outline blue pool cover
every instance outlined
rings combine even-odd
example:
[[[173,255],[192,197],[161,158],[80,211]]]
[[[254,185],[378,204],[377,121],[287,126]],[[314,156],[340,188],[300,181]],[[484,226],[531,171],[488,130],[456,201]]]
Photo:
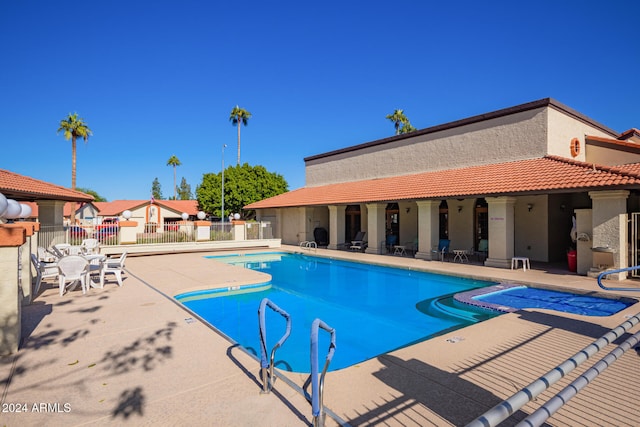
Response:
[[[518,309],[537,308],[590,316],[610,316],[634,304],[636,302],[627,298],[621,299],[615,299],[544,289],[521,286],[498,285],[482,290],[475,290],[474,295],[456,296],[458,301],[488,309],[505,312],[510,312]]]

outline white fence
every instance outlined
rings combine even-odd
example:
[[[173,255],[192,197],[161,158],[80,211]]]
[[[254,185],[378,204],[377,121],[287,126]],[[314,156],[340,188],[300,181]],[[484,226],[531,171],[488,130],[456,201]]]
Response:
[[[177,222],[164,224],[150,223],[144,225],[141,232],[136,233],[136,244],[155,244],[203,241],[260,240],[273,238],[272,224],[268,222],[248,222],[243,224],[223,223],[211,223],[208,235],[203,237],[201,233],[196,233],[196,228],[192,222]],[[80,245],[85,238],[94,238],[100,241],[101,246],[112,246],[120,244],[120,227],[116,224],[101,224],[99,225],[53,226],[41,226],[39,234],[39,246],[48,247],[60,243],[67,243],[73,245]]]

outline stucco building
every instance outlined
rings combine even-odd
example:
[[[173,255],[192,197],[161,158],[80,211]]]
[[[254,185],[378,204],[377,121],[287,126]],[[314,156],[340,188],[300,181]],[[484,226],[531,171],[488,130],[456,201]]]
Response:
[[[568,250],[577,249],[577,272],[584,275],[601,269],[639,264],[636,255],[637,238],[627,220],[636,221],[633,212],[639,211],[640,167],[640,133],[634,128],[621,134],[552,99],[548,98],[400,135],[361,144],[305,158],[306,187],[248,205],[245,209],[256,209],[258,219],[272,221],[277,236],[287,245],[314,239],[315,228],[325,228],[328,233],[328,248],[341,249],[360,231],[366,231],[368,253],[384,253],[389,234],[400,244],[413,247],[416,258],[435,259],[440,240],[449,240],[450,247],[478,251],[488,244],[488,252],[484,262],[486,266],[509,267],[513,256],[528,257],[531,261],[551,262],[566,261]]]

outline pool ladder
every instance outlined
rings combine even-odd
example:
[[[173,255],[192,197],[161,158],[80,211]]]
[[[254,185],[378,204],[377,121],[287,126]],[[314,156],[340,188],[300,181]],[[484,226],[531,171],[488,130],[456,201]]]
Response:
[[[326,415],[324,412],[323,400],[324,378],[335,351],[335,329],[329,326],[321,320],[316,318],[312,323],[311,332],[311,374],[305,382],[303,386],[307,400],[311,402],[312,406],[313,424],[314,427],[320,427],[324,426]],[[322,373],[318,374],[319,361],[318,360],[318,334],[320,327],[331,334],[329,347]],[[307,391],[310,384],[312,388],[310,396]]]
[[[323,427],[326,416],[323,404],[323,394],[324,378],[335,351],[335,330],[321,320],[316,318],[312,323],[311,330],[311,373],[303,386],[304,397],[312,404],[313,427]],[[261,359],[261,378],[263,382],[262,394],[270,393],[276,378],[274,374],[274,362],[276,350],[281,347],[289,336],[291,331],[291,316],[266,297],[261,302],[258,312],[259,320]],[[266,306],[286,318],[286,332],[275,345],[271,351],[269,362],[267,358],[266,329]],[[318,337],[319,329],[323,329],[331,334],[328,352],[322,372],[318,375]],[[307,390],[310,384],[312,388],[310,396]]]
[[[290,335],[291,329],[291,318],[289,314],[267,298],[263,298],[258,311],[259,323],[261,358],[261,378],[263,382],[263,389],[260,393],[269,393],[275,381],[274,370],[274,360],[277,349],[281,347]],[[266,330],[265,309],[267,306],[286,319],[286,330],[284,334],[271,350],[270,356],[270,360],[267,360],[266,337]]]
[[[314,241],[304,241],[300,243],[300,248],[303,249],[310,251],[313,249],[315,253],[317,250],[317,243]]]

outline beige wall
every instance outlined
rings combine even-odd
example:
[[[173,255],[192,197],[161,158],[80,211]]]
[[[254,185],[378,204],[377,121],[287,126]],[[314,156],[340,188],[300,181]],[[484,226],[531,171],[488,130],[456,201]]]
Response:
[[[399,202],[399,233],[398,244],[412,246],[418,237],[418,210],[416,202]]]
[[[548,198],[545,194],[540,196],[528,196],[518,197],[514,209],[514,224],[515,228],[514,233],[514,256],[527,257],[531,260],[548,262],[548,236],[547,232],[548,226]],[[531,211],[527,208],[530,203],[532,206]]]
[[[611,135],[600,130],[564,113],[549,107],[547,110],[548,118],[548,133],[549,137],[547,152],[546,154],[555,155],[582,161],[586,161],[585,135],[596,136],[611,138]],[[580,142],[580,154],[574,158],[571,154],[571,148],[570,143],[573,138],[578,138]]]
[[[539,157],[546,154],[547,145],[546,122],[546,107],[506,116],[406,139],[312,160],[306,161],[306,186],[316,186],[340,182],[384,177],[482,164],[488,164],[504,161]]]
[[[592,144],[588,144],[586,147],[586,161],[590,163],[597,163],[603,165],[620,165],[640,162],[640,154],[635,152],[621,150],[604,147]]]
[[[470,250],[474,245],[473,239],[474,237],[474,209],[475,199],[466,199],[461,201],[456,199],[447,199],[448,206],[449,232],[449,239],[451,243],[450,249],[463,249]],[[458,211],[460,206],[462,209]]]

